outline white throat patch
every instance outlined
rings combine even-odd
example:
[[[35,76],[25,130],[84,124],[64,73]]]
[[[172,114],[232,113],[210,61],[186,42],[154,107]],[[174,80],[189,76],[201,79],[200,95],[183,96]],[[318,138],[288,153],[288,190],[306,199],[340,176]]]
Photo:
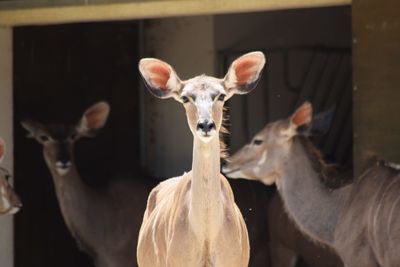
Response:
[[[56,167],[56,171],[59,176],[64,176],[69,170],[69,168],[60,168]]]

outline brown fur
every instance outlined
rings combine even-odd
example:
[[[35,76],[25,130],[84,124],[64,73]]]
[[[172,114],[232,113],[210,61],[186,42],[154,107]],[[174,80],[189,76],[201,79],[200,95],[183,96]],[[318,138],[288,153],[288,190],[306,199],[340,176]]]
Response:
[[[229,133],[227,126],[228,116],[228,109],[225,105],[223,112],[223,116],[222,123],[219,134],[220,142],[221,159],[226,160],[229,158],[229,153],[227,145],[225,142],[226,136],[230,134]]]
[[[335,188],[343,186],[349,183],[351,183],[352,179],[352,171],[346,168],[344,168],[336,164],[327,163],[324,158],[323,154],[316,148],[310,139],[306,137],[298,136],[297,139],[301,142],[305,149],[309,158],[312,163],[314,170],[318,173],[320,173],[320,178],[322,182],[326,185],[331,188]]]
[[[93,260],[97,267],[133,267],[136,263],[134,251],[136,247],[141,218],[134,214],[141,214],[144,210],[147,194],[149,190],[147,176],[138,174],[135,178],[128,174],[115,175],[105,187],[98,188],[87,185],[82,179],[75,163],[73,151],[75,142],[81,137],[90,136],[92,132],[99,129],[90,127],[102,127],[107,120],[109,108],[107,103],[101,102],[89,108],[84,114],[78,124],[57,124],[45,125],[37,122],[26,121],[21,124],[29,131],[31,136],[43,145],[43,152],[46,163],[52,176],[59,205],[65,223],[80,249],[88,254]],[[68,165],[60,166],[60,162],[68,156]],[[43,136],[48,137],[43,140]]]

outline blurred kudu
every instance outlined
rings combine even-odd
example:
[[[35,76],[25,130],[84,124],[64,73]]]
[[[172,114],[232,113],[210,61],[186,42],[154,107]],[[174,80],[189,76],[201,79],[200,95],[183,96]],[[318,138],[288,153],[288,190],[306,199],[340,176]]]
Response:
[[[294,267],[298,262],[300,257],[309,267],[317,267],[321,266],[328,267],[337,267],[342,266],[341,261],[333,251],[323,246],[317,244],[299,230],[291,218],[290,219],[286,211],[279,194],[275,193],[267,206],[269,239],[270,244],[269,251],[272,267]],[[329,129],[334,115],[335,109],[333,106],[331,109],[317,114],[313,119],[312,128],[306,130],[310,132],[307,134],[320,135],[325,134]],[[246,162],[238,155],[234,155],[229,159],[230,163],[222,169],[225,171],[233,165],[238,166],[238,162]],[[256,170],[260,165],[260,160],[264,154],[262,152],[257,160],[252,161],[252,168]],[[253,138],[253,145],[256,147],[260,140]],[[249,180],[258,180],[262,182],[262,175]],[[247,150],[246,153],[253,153],[257,150]],[[227,176],[232,178],[228,172]],[[262,135],[260,132],[257,136]],[[266,162],[261,162],[263,165]]]
[[[9,171],[4,168],[0,167],[0,215],[9,214],[14,214],[19,211],[22,206],[22,204],[18,196],[15,192],[12,186],[12,177],[9,172]],[[3,161],[5,153],[5,142],[0,137],[0,163]]]
[[[23,127],[29,131],[31,137],[36,139],[43,147],[44,158],[52,176],[60,208],[65,222],[70,232],[78,244],[79,248],[89,254],[97,267],[130,267],[137,266],[135,251],[141,221],[141,217],[136,214],[142,214],[145,208],[147,195],[149,191],[143,179],[132,179],[123,175],[119,177],[113,177],[104,189],[87,185],[80,176],[74,158],[74,144],[82,137],[91,137],[106,124],[110,108],[106,102],[99,102],[86,110],[78,123],[69,125],[65,124],[44,124],[32,121],[22,121]]]
[[[252,179],[259,180],[266,184],[276,184],[283,201],[286,210],[301,231],[315,241],[326,245],[334,249],[343,261],[346,267],[375,267],[400,266],[400,215],[400,176],[399,165],[385,161],[377,160],[370,161],[364,173],[351,184],[334,189],[328,187],[324,181],[331,179],[337,174],[334,168],[324,162],[320,153],[303,133],[309,126],[312,120],[312,105],[306,102],[293,113],[289,118],[270,123],[254,137],[252,143],[247,145],[231,158],[232,162],[225,167],[224,171],[228,177]]]

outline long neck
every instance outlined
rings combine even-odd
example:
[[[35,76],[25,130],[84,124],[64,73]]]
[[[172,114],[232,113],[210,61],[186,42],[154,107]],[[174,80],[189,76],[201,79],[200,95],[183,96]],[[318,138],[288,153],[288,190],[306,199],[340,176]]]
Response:
[[[220,166],[220,145],[218,135],[209,141],[211,142],[205,143],[195,137],[194,141],[192,171],[191,194],[191,205],[190,210],[194,220],[203,228],[212,225],[216,225],[221,220],[222,212],[221,189]],[[206,231],[210,229],[202,229]]]
[[[65,175],[61,176],[47,163],[52,175],[59,204],[64,220],[74,237],[79,239],[82,242],[89,241],[91,233],[95,231],[93,221],[96,220],[95,216],[98,212],[97,207],[102,205],[97,193],[83,182],[76,168],[76,164],[72,160],[72,164],[69,171]]]
[[[348,187],[332,190],[325,186],[321,180],[321,168],[323,168],[318,160],[311,152],[307,151],[305,144],[308,140],[301,140],[300,136],[299,138],[295,138],[291,147],[287,161],[282,169],[282,175],[279,182],[279,190],[284,200],[286,208],[288,212],[298,225],[302,231],[319,241],[328,244],[332,244],[334,236],[335,227],[348,192]]]

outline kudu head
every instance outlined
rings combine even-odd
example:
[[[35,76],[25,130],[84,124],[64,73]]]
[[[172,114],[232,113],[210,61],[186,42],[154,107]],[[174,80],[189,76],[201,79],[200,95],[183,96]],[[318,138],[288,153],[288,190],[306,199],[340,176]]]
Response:
[[[150,92],[155,96],[161,98],[173,98],[184,105],[189,126],[194,136],[198,138],[203,142],[209,142],[213,137],[217,136],[222,124],[223,114],[223,106],[225,101],[235,94],[245,94],[254,89],[258,81],[265,62],[264,54],[260,52],[253,52],[244,55],[234,61],[223,79],[202,75],[183,81],[178,76],[172,67],[168,64],[160,60],[152,58],[146,58],[141,60],[139,64],[139,70]]]
[[[14,214],[19,211],[22,206],[22,204],[18,196],[11,185],[12,183],[12,177],[8,171],[0,166],[0,214]],[[0,137],[0,164],[4,158],[5,150],[5,145],[4,141]]]
[[[59,176],[63,176],[67,174],[71,167],[73,162],[73,153],[74,143],[82,137],[93,137],[99,129],[100,129],[105,125],[110,109],[109,105],[105,102],[98,102],[86,110],[77,124],[44,124],[34,121],[28,120],[20,122],[22,125],[29,133],[28,137],[35,138],[39,143],[43,145],[43,151],[46,162],[50,169],[56,172]]]
[[[262,181],[265,184],[270,185],[276,182],[280,175],[285,163],[295,136],[307,132],[312,119],[312,108],[310,103],[306,102],[301,106],[289,118],[267,124],[261,131],[257,133],[249,144],[247,144],[236,153],[228,159],[226,164],[221,171],[229,178],[239,178]]]

